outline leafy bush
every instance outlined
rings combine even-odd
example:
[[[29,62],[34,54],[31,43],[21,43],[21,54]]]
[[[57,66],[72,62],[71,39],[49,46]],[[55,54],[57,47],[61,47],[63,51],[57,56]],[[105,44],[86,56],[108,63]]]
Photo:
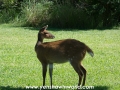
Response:
[[[102,27],[103,22],[100,16],[99,18],[98,18],[93,15],[86,10],[85,8],[73,7],[69,4],[65,5],[53,5],[55,6],[51,8],[53,8],[51,11],[50,16],[51,14],[49,22],[52,27],[67,28],[80,28],[84,29],[91,28],[98,28]]]
[[[0,1],[0,23],[7,23],[12,21],[13,22],[14,20],[14,24],[17,23],[17,25],[28,26],[39,26],[44,24],[48,24],[52,27],[65,28],[98,28],[111,27],[119,24],[120,22],[120,1],[118,0],[106,0],[102,1],[98,0],[59,0],[9,0],[9,2],[6,2],[6,0],[2,0],[3,2],[3,4],[2,5]],[[23,2],[18,2],[18,1],[22,1]]]
[[[90,16],[90,17],[94,17],[94,21],[98,23],[102,23],[98,26],[101,27],[110,27],[116,25],[118,25],[120,22],[120,13],[119,15],[120,11],[120,1],[118,0],[87,0],[86,2],[88,6],[87,8],[86,6],[86,10]]]
[[[8,23],[10,21],[15,19],[13,18],[15,18],[17,13],[16,13],[14,8],[12,9],[5,9],[1,11],[0,12],[0,23]]]
[[[22,13],[22,17],[20,20],[20,21],[23,20],[24,23],[22,24],[29,26],[38,26],[44,24],[48,24],[52,27],[65,28],[96,28],[111,27],[118,24],[120,21],[120,14],[119,16],[120,10],[119,1],[112,1],[104,0],[106,1],[92,0],[87,0],[82,2],[77,0],[76,0],[77,2],[72,3],[71,1],[70,4],[67,0],[67,2],[63,2],[64,0],[60,2],[59,0],[56,2],[53,0],[49,1],[45,0],[42,0],[38,2],[36,2],[29,0],[29,3],[27,0],[27,2],[23,4]]]
[[[61,5],[63,6],[59,5],[54,5],[56,6],[52,7],[53,8],[50,14],[51,15],[50,18],[49,22],[51,26],[62,28],[76,28],[85,27],[85,25],[84,24],[87,19],[86,17],[87,17],[86,13],[81,9],[72,7],[69,5]]]
[[[18,14],[20,12],[17,12],[18,9],[16,7],[17,3],[16,5],[15,0],[8,0],[10,1],[6,0],[1,0],[0,3],[0,23],[7,23],[12,20],[14,20],[14,19]]]
[[[40,26],[38,25],[43,24],[49,20],[49,16],[48,11],[49,7],[53,4],[50,2],[45,2],[45,1],[40,3],[29,1],[30,2],[25,2],[22,6],[22,10],[20,18],[19,22],[20,21],[23,25],[27,26],[25,25],[30,26]]]

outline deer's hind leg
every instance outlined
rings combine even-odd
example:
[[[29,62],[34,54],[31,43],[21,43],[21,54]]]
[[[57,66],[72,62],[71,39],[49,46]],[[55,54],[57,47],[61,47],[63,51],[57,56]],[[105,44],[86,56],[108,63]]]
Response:
[[[80,69],[81,69],[83,74],[84,74],[82,86],[86,85],[85,84],[86,78],[86,74],[87,72],[85,68],[80,64]]]
[[[83,75],[83,73],[81,69],[80,64],[76,62],[71,62],[71,66],[72,65],[74,69],[77,73],[79,77],[78,87],[79,86],[80,86],[82,81]]]

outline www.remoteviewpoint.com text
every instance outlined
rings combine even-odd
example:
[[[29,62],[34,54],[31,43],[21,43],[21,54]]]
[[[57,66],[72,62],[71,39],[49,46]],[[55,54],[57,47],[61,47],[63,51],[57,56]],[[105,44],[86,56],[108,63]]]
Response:
[[[52,86],[53,87],[51,88],[51,86],[30,86],[26,86],[26,89],[37,89],[41,90],[42,88],[42,90],[47,89],[73,89],[73,90],[76,89],[94,89],[94,86],[66,86],[62,85],[64,86]]]

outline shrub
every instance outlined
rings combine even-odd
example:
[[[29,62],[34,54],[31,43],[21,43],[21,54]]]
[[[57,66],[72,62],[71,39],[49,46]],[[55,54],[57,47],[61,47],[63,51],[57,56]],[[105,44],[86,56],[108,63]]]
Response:
[[[63,6],[59,5],[54,5],[56,6],[52,7],[53,8],[50,14],[51,15],[50,18],[49,22],[51,26],[62,28],[75,28],[84,27],[84,25],[86,18],[85,20],[86,15],[83,10],[78,8],[79,9],[69,6],[71,5],[61,5]]]
[[[51,15],[50,18],[49,22],[52,27],[65,28],[79,28],[83,29],[92,28],[97,28],[102,26],[102,22],[101,17],[97,18],[96,16],[95,18],[95,15],[90,14],[84,9],[86,8],[72,7],[72,6],[68,4],[69,5],[53,5],[55,6],[51,8],[53,8],[50,14]]]
[[[120,10],[120,1],[118,0],[107,0],[103,1],[97,0],[82,0],[84,1],[78,0],[66,0],[68,1],[62,0],[18,0],[21,2],[19,2],[16,0],[9,0],[9,2],[5,2],[7,0],[4,0],[4,2],[1,6],[1,1],[0,4],[0,23],[7,23],[12,21],[13,22],[14,20],[14,24],[18,25],[27,26],[40,26],[45,24],[49,24],[51,27],[64,28],[80,28],[84,29],[89,28],[98,28],[111,27],[119,24],[120,22],[120,14],[119,16]]]
[[[1,0],[0,3],[0,23],[7,23],[12,20],[14,20],[14,19],[18,14],[15,2],[15,0],[11,0],[7,1],[5,0]]]
[[[44,23],[46,22],[49,20],[49,16],[48,11],[49,7],[53,4],[50,2],[45,1],[47,2],[44,1],[44,2],[37,3],[39,2],[28,1],[30,2],[24,2],[22,5],[22,11],[20,15],[20,18],[18,20],[19,23],[20,21],[21,25],[28,26],[38,26],[42,24],[46,24]]]

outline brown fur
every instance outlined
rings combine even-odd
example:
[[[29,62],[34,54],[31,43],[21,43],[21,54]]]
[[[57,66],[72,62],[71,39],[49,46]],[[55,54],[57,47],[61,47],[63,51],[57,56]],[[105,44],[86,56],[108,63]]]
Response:
[[[74,39],[67,39],[50,42],[47,42],[43,43],[43,39],[46,38],[53,38],[55,37],[46,30],[47,26],[45,26],[39,31],[38,36],[38,40],[36,44],[35,49],[37,56],[37,57],[41,63],[43,67],[43,87],[45,84],[45,80],[47,68],[47,65],[50,64],[49,71],[50,76],[51,80],[51,87],[52,85],[52,70],[51,66],[53,66],[53,63],[63,63],[69,61],[73,67],[76,72],[77,72],[79,77],[79,80],[78,87],[81,83],[83,75],[84,76],[82,85],[85,85],[86,74],[86,70],[85,69],[81,64],[81,62],[85,56],[86,52],[86,51],[92,56],[94,55],[93,51],[86,45],[84,43]]]

